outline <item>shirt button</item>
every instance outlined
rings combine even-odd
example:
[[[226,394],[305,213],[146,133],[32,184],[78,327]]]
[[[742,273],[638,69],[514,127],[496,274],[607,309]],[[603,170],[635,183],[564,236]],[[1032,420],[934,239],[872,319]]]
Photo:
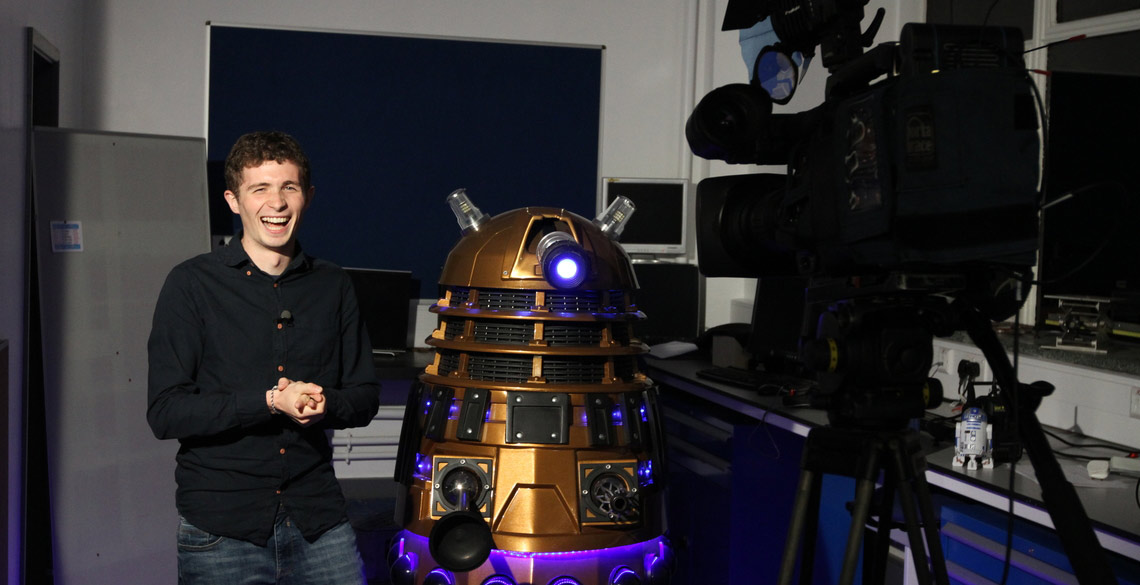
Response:
[[[273,287],[275,288],[278,288],[278,283],[274,282],[276,283],[273,283]]]
[[[284,366],[283,365],[279,365],[277,368],[278,371],[280,372],[284,370]]]
[[[283,324],[282,323],[278,323],[277,325],[277,329],[279,329],[279,330],[283,328]]]
[[[248,276],[250,276],[252,275],[252,271],[250,270],[248,270],[244,273]]]
[[[280,454],[285,454],[286,450],[283,448],[282,447],[279,451]]]

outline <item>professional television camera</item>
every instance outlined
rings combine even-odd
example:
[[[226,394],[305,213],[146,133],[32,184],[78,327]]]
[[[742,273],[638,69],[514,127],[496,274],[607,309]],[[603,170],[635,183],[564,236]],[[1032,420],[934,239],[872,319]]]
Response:
[[[750,83],[726,85],[702,98],[685,127],[694,154],[733,163],[787,164],[787,175],[751,174],[706,179],[697,186],[699,267],[706,276],[781,277],[794,275],[812,277],[808,309],[853,328],[908,319],[916,324],[904,328],[911,368],[904,374],[895,369],[857,378],[821,371],[821,394],[835,399],[829,409],[833,417],[857,423],[894,424],[921,415],[924,405],[913,399],[925,389],[931,358],[931,333],[945,336],[957,329],[952,314],[939,306],[947,294],[968,299],[994,320],[1015,314],[1025,298],[1037,244],[1040,146],[1034,88],[1022,63],[1023,42],[1018,29],[907,24],[898,43],[881,44],[864,53],[883,16],[880,9],[867,33],[859,33],[865,0],[833,0],[821,2],[729,2],[725,28],[770,27],[778,41],[758,52]],[[799,77],[797,61],[813,56],[817,43],[829,75],[823,104],[797,114],[773,114],[773,104],[788,100]],[[860,319],[840,319],[835,313],[858,315]],[[881,343],[901,343],[899,336]]]
[[[687,122],[686,135],[694,154],[731,163],[787,164],[787,175],[750,175],[702,180],[698,191],[701,270],[711,276],[842,275],[909,266],[953,273],[972,263],[1030,266],[1035,262],[1040,148],[1033,86],[1021,61],[1022,41],[1018,29],[911,24],[904,26],[899,43],[883,44],[860,56],[853,55],[864,37],[823,38],[824,46],[842,42],[846,48],[825,53],[823,61],[830,71],[824,103],[798,114],[772,114],[771,75],[795,80],[786,51],[809,52],[801,42],[781,42],[758,55],[751,84],[733,84],[714,90],[702,99]],[[846,6],[810,29],[844,29],[863,13],[850,10],[862,0],[836,0],[806,4]],[[785,18],[767,17],[778,34]]]
[[[706,276],[807,279],[806,306],[799,357],[818,377],[820,394],[832,425],[809,432],[797,501],[778,582],[789,584],[802,531],[813,525],[804,502],[819,497],[819,473],[839,473],[857,478],[852,526],[865,524],[876,478],[885,473],[886,494],[880,517],[889,517],[894,489],[907,501],[914,487],[923,522],[918,522],[912,501],[902,502],[919,580],[929,581],[927,550],[937,583],[947,580],[924,474],[921,447],[906,422],[923,414],[931,388],[932,337],[965,330],[989,362],[1036,472],[1044,500],[1081,583],[1115,583],[1076,493],[1062,474],[1033,411],[1051,386],[1021,384],[991,324],[1015,314],[1025,300],[1037,249],[1041,146],[1036,93],[1022,60],[1023,38],[1016,28],[905,24],[898,42],[871,46],[884,14],[880,8],[866,32],[860,31],[867,0],[729,0],[723,30],[739,30],[751,82],[716,88],[700,101],[685,126],[689,145],[697,156],[734,163],[788,166],[786,175],[757,173],[705,179],[697,186],[698,265]],[[822,104],[797,114],[773,114],[773,105],[789,101],[817,47],[829,75]],[[870,580],[880,583],[888,544],[880,529]],[[859,540],[853,530],[840,582],[850,582]]]

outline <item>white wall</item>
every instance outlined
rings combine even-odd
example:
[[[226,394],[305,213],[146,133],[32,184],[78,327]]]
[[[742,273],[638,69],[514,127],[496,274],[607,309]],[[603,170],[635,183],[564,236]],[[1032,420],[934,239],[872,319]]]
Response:
[[[224,0],[201,0],[194,2],[158,3],[142,0],[102,0],[90,16],[90,72],[82,123],[93,129],[195,136],[205,135],[207,53],[207,20],[215,23],[544,42],[605,45],[603,173],[641,176],[678,175],[681,171],[683,78],[686,53],[684,41],[690,0],[668,2],[593,0],[551,3],[522,3],[504,0],[469,2],[458,0],[384,2],[337,0],[322,3],[256,0],[236,3]],[[298,71],[302,84],[306,73]]]
[[[21,454],[23,450],[22,401],[24,346],[25,266],[24,232],[25,194],[25,103],[26,27],[34,27],[59,49],[66,65],[61,68],[61,93],[78,94],[82,39],[80,0],[4,0],[0,5],[0,179],[0,268],[0,339],[7,339],[10,345],[9,394],[0,398],[7,402],[9,434],[6,441],[9,483],[3,497],[7,497],[9,514],[4,539],[8,565],[7,584],[19,583],[20,567]],[[77,99],[65,99],[61,106],[60,119],[63,124],[75,124]]]
[[[577,0],[571,3],[445,0],[429,2],[335,0],[323,3],[207,0],[159,4],[145,0],[97,0],[88,16],[88,64],[80,126],[91,129],[203,137],[206,128],[207,22],[230,24],[594,45],[605,45],[601,176],[690,177],[690,156],[682,128],[695,100],[713,87],[707,83],[694,87],[693,77],[698,52],[704,60],[721,50],[697,49],[696,42],[728,46],[728,59],[740,63],[734,33],[719,33],[724,1]],[[715,309],[720,305],[710,300],[711,325],[724,321]],[[729,285],[729,296],[741,296],[738,285]],[[713,300],[721,295],[718,285],[712,285]],[[420,321],[433,321],[430,315],[422,314]]]
[[[166,3],[143,0],[94,0],[87,16],[87,58],[80,128],[202,137],[206,131],[207,22],[264,26],[599,45],[605,46],[601,176],[688,177],[694,179],[755,170],[695,159],[690,154],[682,130],[694,103],[716,86],[747,80],[748,71],[740,57],[736,32],[720,32],[726,0],[577,0],[573,2],[521,3],[508,0],[441,0],[432,2],[341,0],[320,3],[256,0],[235,3],[224,0]],[[730,321],[729,299],[752,297],[752,279],[709,279],[706,326]],[[875,0],[866,9],[868,23],[876,7],[885,6],[888,14],[877,40],[895,40],[903,22],[922,19],[921,3]],[[784,111],[805,110],[821,102],[826,71],[816,62],[796,99]]]

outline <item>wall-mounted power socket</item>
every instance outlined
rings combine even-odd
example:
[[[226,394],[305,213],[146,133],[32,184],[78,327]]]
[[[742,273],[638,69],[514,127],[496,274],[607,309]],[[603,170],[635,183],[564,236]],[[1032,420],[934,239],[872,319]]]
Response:
[[[949,348],[936,346],[934,353],[933,360],[935,368],[935,373],[948,374],[952,372],[956,372],[956,364],[950,363],[953,359],[953,350]]]

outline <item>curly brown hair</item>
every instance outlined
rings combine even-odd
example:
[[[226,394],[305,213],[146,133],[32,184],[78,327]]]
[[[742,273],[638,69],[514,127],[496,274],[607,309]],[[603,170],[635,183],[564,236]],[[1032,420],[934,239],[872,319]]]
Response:
[[[225,174],[226,188],[237,195],[242,182],[244,169],[258,166],[271,160],[281,164],[287,161],[292,162],[298,166],[300,171],[300,178],[304,192],[307,193],[311,185],[309,160],[297,140],[285,133],[277,131],[259,131],[245,134],[237,139],[225,161]]]

